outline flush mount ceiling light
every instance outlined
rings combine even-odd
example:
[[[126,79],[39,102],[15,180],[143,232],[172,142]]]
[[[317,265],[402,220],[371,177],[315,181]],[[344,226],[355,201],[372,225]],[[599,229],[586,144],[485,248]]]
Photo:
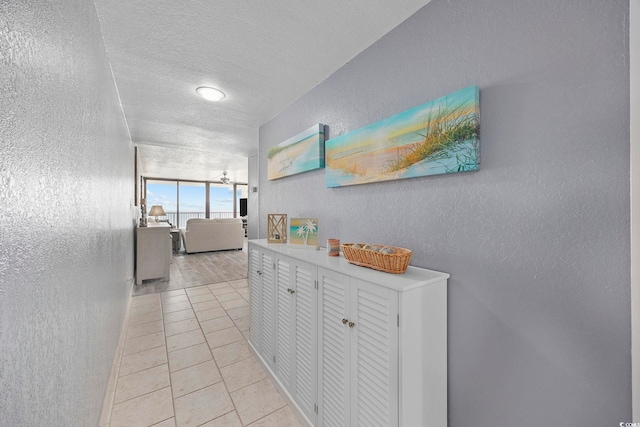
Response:
[[[220,90],[215,88],[209,87],[198,87],[196,90],[197,93],[205,99],[209,101],[219,101],[225,98],[226,94]]]

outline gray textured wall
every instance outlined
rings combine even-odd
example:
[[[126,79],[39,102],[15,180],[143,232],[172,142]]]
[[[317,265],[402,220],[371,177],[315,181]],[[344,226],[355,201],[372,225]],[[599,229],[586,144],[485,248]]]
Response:
[[[0,253],[0,426],[95,426],[99,421],[105,390],[130,291],[133,268],[133,235],[131,203],[134,195],[134,157],[108,63],[93,2],[78,0],[56,1],[31,0],[0,2]]]
[[[632,348],[633,392],[633,410],[634,422],[640,423],[640,0],[630,0],[630,7],[629,39],[630,51],[630,120],[631,148],[631,222],[632,226],[631,263]]]
[[[319,217],[320,240],[335,236],[344,241],[383,242],[413,249],[412,264],[449,273],[449,418],[451,426],[603,426],[631,420],[630,287],[628,1],[565,1],[515,2],[510,0],[456,1],[434,0],[269,122],[260,128],[260,236],[265,238],[267,213]],[[327,139],[361,127],[472,84],[481,87],[481,171],[332,189],[325,188],[322,169],[275,181],[267,181],[266,150],[318,122],[328,125]]]

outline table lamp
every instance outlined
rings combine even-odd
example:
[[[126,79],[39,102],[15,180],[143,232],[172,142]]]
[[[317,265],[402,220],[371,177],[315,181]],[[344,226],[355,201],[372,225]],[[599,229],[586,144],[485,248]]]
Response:
[[[155,205],[153,206],[152,206],[149,212],[148,216],[154,216],[155,218],[156,224],[158,221],[158,216],[165,216],[166,214],[162,206],[160,205]]]

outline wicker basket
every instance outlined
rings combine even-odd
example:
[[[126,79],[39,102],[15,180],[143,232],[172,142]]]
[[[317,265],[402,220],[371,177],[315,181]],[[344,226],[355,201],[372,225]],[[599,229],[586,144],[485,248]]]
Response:
[[[350,263],[389,273],[400,274],[405,272],[410,262],[412,251],[408,249],[399,247],[388,246],[394,250],[394,254],[387,254],[367,249],[354,248],[352,243],[346,243],[341,246],[344,257]]]

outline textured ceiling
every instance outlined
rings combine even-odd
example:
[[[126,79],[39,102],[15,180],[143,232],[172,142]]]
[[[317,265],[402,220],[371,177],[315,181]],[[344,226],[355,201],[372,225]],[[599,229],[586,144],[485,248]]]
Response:
[[[430,0],[325,0],[320,2],[281,0],[214,1],[210,0],[160,1],[138,0],[95,0],[104,38],[133,142],[139,145],[143,175],[153,177],[218,180],[226,169],[231,179],[238,182],[247,182],[247,157],[257,153],[258,128],[427,3]],[[227,99],[217,103],[207,102],[195,93],[198,86],[215,86],[227,93]],[[303,129],[291,129],[292,135]]]

